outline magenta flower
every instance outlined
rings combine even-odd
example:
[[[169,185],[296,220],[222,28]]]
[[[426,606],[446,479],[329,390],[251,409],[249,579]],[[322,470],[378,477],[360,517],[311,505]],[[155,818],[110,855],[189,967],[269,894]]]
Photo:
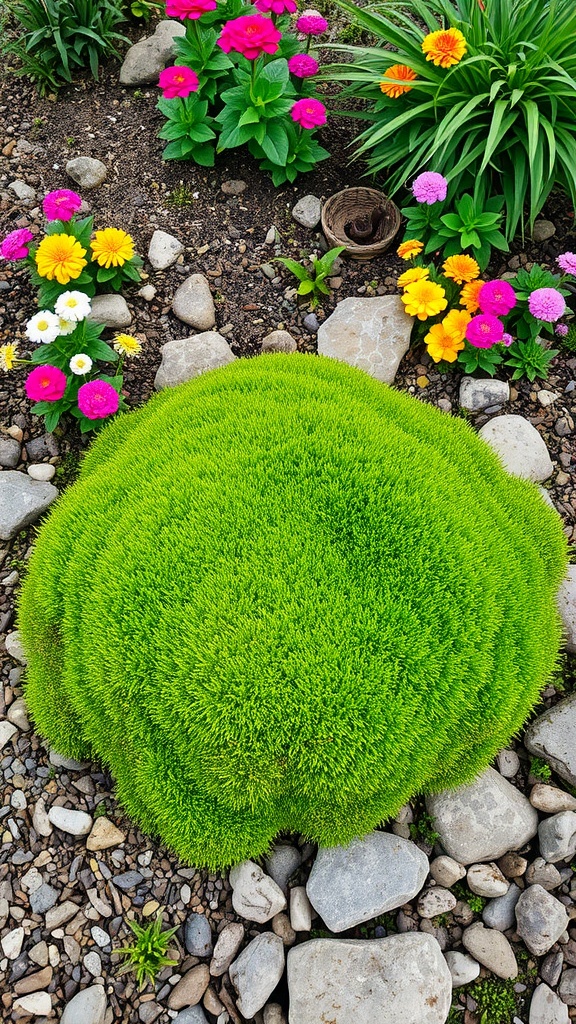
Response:
[[[119,396],[116,390],[108,382],[100,380],[92,380],[82,385],[78,392],[78,406],[81,412],[90,420],[103,419],[117,412],[119,405]]]
[[[304,14],[296,21],[296,30],[306,35],[321,35],[328,30],[328,21],[318,14]]]
[[[313,129],[325,124],[327,120],[327,114],[326,107],[319,100],[312,98],[302,98],[294,103],[291,109],[291,115],[293,120],[305,129]]]
[[[478,295],[478,302],[482,312],[496,316],[505,316],[514,308],[517,303],[517,299],[516,294],[512,286],[506,280],[493,280],[483,284]]]
[[[48,221],[58,220],[63,221],[68,221],[80,210],[82,203],[81,197],[73,191],[68,189],[58,189],[47,194],[43,201],[43,211]]]
[[[319,62],[307,54],[297,54],[288,59],[288,66],[289,70],[295,77],[303,79],[315,75],[319,69]]]
[[[566,273],[576,276],[576,254],[571,252],[567,252],[557,257],[557,265]]]
[[[489,314],[483,314],[473,317],[466,326],[466,338],[473,347],[484,348],[489,348],[503,340],[504,332],[504,326],[498,318]]]
[[[565,311],[565,301],[559,290],[552,288],[541,288],[533,291],[529,296],[528,303],[530,313],[537,319],[546,322],[551,323],[559,320]]]
[[[287,13],[292,14],[297,11],[297,5],[296,0],[254,0],[254,6],[262,13],[270,13],[280,15]]]
[[[21,228],[14,231],[7,235],[0,245],[0,257],[9,261],[24,259],[28,256],[27,244],[33,239],[34,235],[26,228]]]
[[[183,21],[188,18],[194,20],[199,19],[202,15],[214,10],[218,7],[216,0],[167,0],[166,5],[166,14],[168,18],[178,18]]]
[[[418,202],[430,205],[446,199],[448,182],[444,176],[437,172],[423,172],[414,180],[411,191]]]
[[[561,337],[565,337],[569,333],[569,329],[568,325],[564,324],[557,324],[555,327],[555,334]]]
[[[233,50],[250,60],[256,59],[263,53],[273,54],[277,51],[281,36],[281,32],[276,28],[271,20],[259,14],[254,15],[246,15],[230,20],[223,25],[221,33],[217,43],[226,54]]]
[[[191,93],[197,91],[199,86],[199,82],[198,75],[192,70],[186,66],[173,66],[165,69],[160,73],[158,85],[163,91],[163,97],[167,99],[171,99],[180,97],[185,98]]]
[[[506,332],[504,332],[502,339],[502,343],[507,347],[508,347],[514,342],[514,338],[513,337],[510,333]]]
[[[28,399],[36,402],[43,401],[51,402],[57,401],[63,397],[67,384],[67,378],[62,370],[50,364],[35,367],[29,375],[25,383],[25,388]]]

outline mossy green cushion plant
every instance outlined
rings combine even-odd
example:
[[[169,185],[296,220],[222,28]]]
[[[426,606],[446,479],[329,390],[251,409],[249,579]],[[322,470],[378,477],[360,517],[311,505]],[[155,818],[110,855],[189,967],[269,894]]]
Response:
[[[29,662],[26,697],[37,728],[57,750],[72,756],[97,758],[111,767],[123,805],[141,824],[195,865],[222,866],[263,853],[279,831],[295,831],[323,844],[343,843],[379,824],[415,793],[469,781],[523,723],[555,664],[561,634],[554,599],[566,567],[566,544],[559,519],[530,483],[507,476],[496,457],[464,421],[453,419],[338,362],[306,355],[273,355],[238,362],[164,393],[105,429],[86,457],[79,480],[61,497],[39,537],[22,593],[19,618]]]

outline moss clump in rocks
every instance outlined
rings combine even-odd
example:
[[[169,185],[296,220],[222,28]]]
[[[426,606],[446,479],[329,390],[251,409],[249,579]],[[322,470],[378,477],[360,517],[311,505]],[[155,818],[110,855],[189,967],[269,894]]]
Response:
[[[469,425],[401,394],[342,363],[304,355],[273,355],[236,363],[164,393],[106,428],[84,459],[78,481],[60,499],[40,534],[21,598],[19,619],[29,663],[26,695],[36,726],[57,750],[73,756],[100,758],[115,774],[119,798],[140,824],[196,865],[221,866],[263,853],[279,831],[295,831],[323,844],[344,843],[389,817],[414,794],[469,781],[519,729],[555,665],[560,636],[555,597],[566,566],[566,544],[559,519],[530,483],[509,477]]]

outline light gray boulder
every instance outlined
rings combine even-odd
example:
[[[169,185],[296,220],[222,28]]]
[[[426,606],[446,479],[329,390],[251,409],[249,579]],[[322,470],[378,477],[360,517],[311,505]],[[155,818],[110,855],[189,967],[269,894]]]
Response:
[[[194,378],[205,372],[231,363],[236,359],[225,338],[216,332],[204,332],[191,337],[167,342],[161,349],[162,360],[156,375],[154,385],[157,390],[178,385]]]
[[[553,471],[553,464],[542,436],[528,420],[518,415],[504,415],[493,418],[480,429],[479,434],[493,449],[500,458],[506,470],[512,475],[538,482],[546,481]]]
[[[154,269],[161,271],[173,265],[184,250],[184,244],[172,235],[164,231],[158,229],[154,231],[151,239],[148,252],[148,259]]]
[[[480,973],[480,964],[469,955],[455,950],[449,950],[444,955],[452,977],[453,988],[456,988],[468,984],[477,979]]]
[[[547,984],[541,983],[534,991],[530,1005],[529,1020],[528,1024],[571,1024],[567,1006]]]
[[[265,874],[259,865],[249,859],[232,868],[229,875],[229,880],[233,890],[232,897],[232,903],[236,913],[248,920],[263,924],[285,909],[287,904],[283,891],[270,876]]]
[[[126,301],[122,295],[114,293],[96,295],[91,301],[91,312],[88,318],[91,321],[102,324],[111,329],[119,329],[127,327],[131,324],[132,317]]]
[[[538,830],[540,850],[542,856],[549,864],[570,860],[576,852],[576,811],[564,811],[543,820],[540,824]]]
[[[126,53],[120,72],[120,82],[124,85],[156,84],[160,73],[175,56],[174,38],[185,36],[185,25],[178,21],[164,20],[159,22],[154,35],[143,39],[131,46]]]
[[[568,927],[568,916],[564,905],[541,886],[535,883],[522,892],[516,906],[517,931],[531,953],[537,956],[542,956],[547,953]]]
[[[104,1024],[107,1006],[105,991],[103,985],[93,985],[78,992],[67,1004],[61,1018],[60,1024]]]
[[[305,196],[298,200],[292,210],[292,217],[298,224],[312,231],[318,225],[321,219],[322,209],[321,199],[311,194]]]
[[[70,160],[66,164],[66,173],[74,182],[82,188],[87,189],[97,188],[105,181],[107,174],[107,169],[105,164],[100,160],[85,156],[80,156]]]
[[[79,836],[88,835],[92,829],[93,821],[90,815],[85,812],[55,805],[48,810],[48,817],[51,824],[63,831],[75,836]]]
[[[490,898],[495,898],[503,896],[508,891],[509,883],[495,863],[492,862],[487,864],[474,864],[469,867],[467,874],[467,883],[470,890],[480,896]]]
[[[210,331],[215,325],[215,307],[208,280],[203,274],[192,274],[180,285],[173,298],[172,307],[174,314],[182,321],[200,332]]]
[[[409,349],[413,318],[406,315],[403,305],[398,294],[372,298],[352,297],[339,302],[334,312],[320,325],[317,336],[319,354],[331,357],[362,369],[378,380],[387,383],[393,383],[401,360]]]
[[[557,774],[572,786],[576,786],[576,694],[573,694],[536,719],[528,728],[523,741],[529,752],[548,761]]]
[[[518,968],[515,956],[509,941],[500,931],[485,927],[483,923],[477,922],[464,930],[462,937],[462,942],[466,950],[481,964],[497,976],[503,979],[510,979],[518,976]]]
[[[501,405],[507,402],[510,396],[510,388],[508,382],[495,379],[478,379],[470,377],[463,377],[460,385],[459,398],[459,404],[464,409],[475,412],[491,406]]]
[[[576,565],[572,564],[568,566],[566,578],[561,585],[558,595],[557,601],[564,628],[566,650],[572,653],[576,652]]]
[[[285,963],[284,947],[281,937],[271,932],[263,932],[250,942],[230,967],[229,972],[230,979],[237,993],[237,1005],[240,1012],[247,1019],[252,1019],[257,1012],[262,1009],[283,975]]]
[[[505,894],[489,901],[484,908],[482,914],[482,919],[485,925],[490,928],[503,932],[515,926],[515,908],[522,890],[513,882]]]
[[[38,519],[58,496],[58,491],[55,486],[48,482],[35,481],[27,474],[12,470],[0,472],[0,540],[10,540],[19,532]]]

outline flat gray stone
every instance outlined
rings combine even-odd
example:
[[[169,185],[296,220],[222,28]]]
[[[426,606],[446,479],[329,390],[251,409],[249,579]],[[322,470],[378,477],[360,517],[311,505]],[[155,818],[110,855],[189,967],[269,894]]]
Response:
[[[194,378],[205,372],[224,366],[234,361],[235,357],[225,339],[216,332],[207,331],[187,338],[167,342],[161,349],[162,360],[156,375],[154,385],[157,390],[178,385]]]
[[[262,354],[278,352],[287,353],[294,353],[297,349],[297,342],[288,331],[278,330],[270,333],[263,339],[261,348]]]
[[[576,565],[572,564],[568,566],[567,575],[560,588],[557,599],[558,608],[562,619],[564,630],[565,645],[567,650],[572,653],[576,653]]]
[[[290,878],[298,868],[302,861],[302,856],[300,852],[296,847],[286,843],[277,843],[272,849],[265,861],[266,870],[282,891],[286,896],[288,891],[288,882]]]
[[[576,1006],[576,969],[567,969],[562,976],[558,988],[558,992],[563,1002],[569,1006]]]
[[[480,971],[480,964],[469,955],[458,951],[447,951],[444,955],[452,977],[452,982],[454,989],[470,983],[478,978]]]
[[[521,848],[536,834],[538,825],[538,814],[527,799],[494,769],[489,768],[470,784],[429,796],[426,802],[428,812],[434,820],[435,830],[439,833],[442,845],[449,855],[462,864],[496,860],[508,852]]]
[[[321,219],[322,209],[321,199],[311,194],[303,197],[296,203],[292,210],[292,216],[295,221],[305,228],[312,230],[318,225]]]
[[[518,966],[511,946],[507,938],[498,930],[487,928],[480,922],[476,922],[463,931],[462,942],[466,950],[481,964],[497,976],[503,979],[510,979],[518,976]]]
[[[460,385],[459,398],[459,403],[462,408],[475,412],[491,406],[505,404],[510,398],[510,388],[508,382],[495,379],[478,379],[470,377],[463,377]]]
[[[224,974],[236,955],[244,938],[244,926],[238,922],[232,922],[224,926],[218,938],[215,946],[212,960],[210,964],[210,974],[214,977],[218,977]]]
[[[551,891],[558,887],[562,884],[562,876],[560,872],[553,863],[549,863],[542,857],[537,857],[529,866],[525,874],[525,878],[528,885],[538,884],[548,891]]]
[[[52,907],[56,904],[59,898],[59,892],[47,883],[42,883],[39,888],[29,894],[29,901],[32,912],[36,914],[44,914]]]
[[[185,25],[177,21],[167,20],[159,23],[154,35],[141,40],[129,48],[125,56],[119,75],[121,84],[128,85],[157,84],[160,73],[175,56],[174,38],[185,36]]]
[[[36,193],[34,189],[24,182],[18,179],[19,180],[12,181],[7,187],[16,195],[19,200],[26,202],[33,202],[36,198]]]
[[[528,1024],[570,1024],[570,1019],[567,1007],[547,984],[540,984],[534,991],[530,1005],[529,1020]]]
[[[334,311],[318,329],[318,353],[343,361],[363,370],[382,382],[390,383],[394,381],[401,359],[409,349],[413,318],[407,315],[398,294],[371,298],[348,298],[339,303]]]
[[[512,882],[507,892],[503,895],[488,901],[482,913],[482,919],[485,925],[490,928],[503,932],[515,926],[515,908],[521,892],[520,888]]]
[[[537,956],[542,956],[547,953],[567,928],[569,921],[564,905],[541,886],[536,884],[530,886],[522,892],[516,906],[517,931],[530,951]]]
[[[576,694],[573,694],[536,719],[528,728],[524,737],[524,743],[529,752],[546,760],[561,778],[572,786],[576,786]]]
[[[27,660],[24,649],[22,644],[21,637],[19,630],[14,630],[7,634],[4,641],[6,650],[9,656],[23,665],[27,665]],[[18,724],[17,722],[13,722],[13,724]],[[10,721],[13,720],[8,716]]]
[[[201,274],[192,274],[180,285],[173,298],[172,307],[174,314],[182,321],[200,332],[210,331],[215,325],[215,310],[214,303],[208,280]]]
[[[17,727],[8,721],[0,721],[0,752],[12,738],[17,735],[18,731]]]
[[[257,1012],[262,1009],[283,975],[285,963],[284,947],[281,937],[271,932],[264,932],[252,940],[229,968],[230,979],[237,993],[237,1005],[240,1012],[246,1019],[252,1019]]]
[[[104,1024],[107,1006],[105,991],[103,985],[93,985],[78,992],[66,1006],[59,1024]]]
[[[576,798],[565,791],[554,786],[541,783],[536,783],[530,793],[529,799],[534,807],[548,814],[555,814],[567,810],[576,810]]]
[[[66,174],[77,184],[81,187],[87,189],[95,188],[101,185],[107,177],[107,169],[104,163],[100,160],[85,156],[80,156],[70,160],[66,164]]]
[[[330,931],[341,932],[403,905],[421,891],[428,873],[428,858],[413,842],[386,832],[373,832],[362,839],[353,840],[349,845],[319,849],[306,888],[311,903]]]
[[[229,881],[233,890],[232,897],[232,903],[236,913],[248,920],[263,924],[285,909],[287,904],[284,894],[280,888],[272,878],[263,872],[262,868],[251,860],[247,860],[233,867],[229,874]]]
[[[185,945],[188,953],[195,956],[204,957],[211,955],[213,948],[213,944],[212,933],[210,923],[204,914],[190,913],[187,918],[185,928]]]
[[[148,259],[154,269],[161,271],[166,269],[176,262],[179,256],[184,250],[184,244],[178,239],[168,233],[161,230],[155,230],[151,239],[148,252]]]
[[[512,475],[538,482],[546,480],[552,473],[554,468],[545,443],[541,435],[527,419],[518,415],[504,415],[493,418],[480,429],[479,436],[489,444],[499,457],[505,468]]]
[[[556,227],[550,220],[540,219],[535,221],[533,229],[533,241],[539,244],[553,237],[556,233]]]
[[[437,942],[432,936],[422,933],[407,933],[374,940],[317,939],[306,942],[291,949],[288,955],[288,981],[290,1004],[289,1024],[383,1024],[444,1024],[451,1004],[452,985],[450,971]]]
[[[27,474],[11,470],[0,472],[0,540],[10,540],[29,525],[38,519],[58,496],[58,490],[51,483],[35,481]]]
[[[76,836],[81,836],[88,835],[91,830],[93,823],[91,816],[85,812],[54,805],[48,810],[48,818],[51,824],[63,831]]]
[[[204,1012],[200,1005],[189,1007],[180,1011],[175,1018],[172,1019],[172,1024],[208,1024],[208,1022]]]
[[[564,811],[545,819],[540,823],[538,831],[540,850],[542,856],[547,863],[554,864],[560,861],[570,861],[576,852],[576,811]]]
[[[10,438],[0,438],[0,466],[7,469],[14,469],[20,461],[21,447],[17,440]]]
[[[128,327],[131,323],[132,317],[126,301],[122,295],[113,293],[94,296],[91,301],[91,312],[88,318],[91,321],[102,324],[112,329],[118,329]]]

